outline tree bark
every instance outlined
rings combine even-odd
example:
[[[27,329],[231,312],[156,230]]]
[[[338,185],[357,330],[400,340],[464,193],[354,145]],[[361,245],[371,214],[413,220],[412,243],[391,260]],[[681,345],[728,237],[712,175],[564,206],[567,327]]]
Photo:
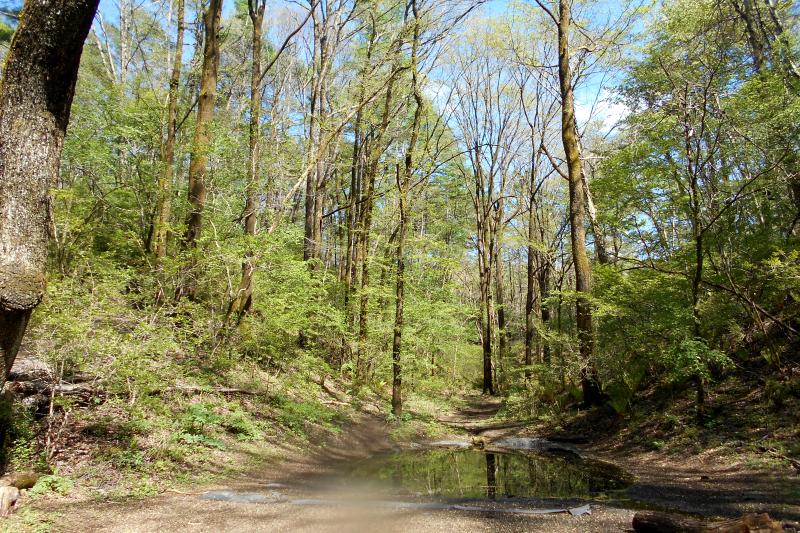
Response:
[[[247,236],[254,237],[256,233],[258,210],[258,182],[260,175],[260,125],[261,95],[260,90],[261,68],[262,33],[263,20],[266,4],[264,0],[248,0],[248,10],[252,25],[251,55],[252,54],[250,97],[249,146],[249,162],[247,176],[246,197],[244,219],[244,229]],[[240,317],[249,310],[252,304],[253,289],[252,284],[255,267],[255,258],[251,243],[249,243],[242,266],[242,275],[240,284],[236,294],[230,305],[228,314],[235,314]]]
[[[30,0],[25,4],[7,55],[0,88],[0,348],[4,367],[0,377],[0,389],[4,385],[21,343],[31,313],[41,300],[45,290],[47,247],[52,223],[49,190],[57,181],[63,144],[70,113],[83,44],[88,34],[99,0]]]
[[[763,68],[765,59],[764,45],[761,36],[757,30],[752,11],[752,0],[743,0],[741,7],[738,0],[731,0],[731,4],[745,25],[748,42],[750,46],[756,72],[760,72]]]
[[[171,212],[175,142],[177,130],[177,111],[178,93],[182,67],[182,56],[185,22],[185,0],[178,0],[176,19],[177,31],[175,50],[169,85],[167,130],[162,152],[162,163],[163,167],[159,177],[157,206],[152,251],[158,260],[166,256],[168,230]]]
[[[316,12],[312,12],[314,45],[312,62],[313,74],[310,104],[309,137],[312,155],[315,159],[315,165],[306,182],[306,195],[304,225],[304,240],[303,255],[305,261],[321,259],[322,247],[322,226],[326,184],[329,171],[330,149],[324,148],[328,152],[324,157],[322,143],[323,125],[326,113],[328,85],[331,68],[332,55],[340,34],[340,11],[343,4],[335,6],[331,3],[322,3],[321,21],[317,17]],[[316,268],[317,263],[310,263],[311,269]]]
[[[588,215],[591,228],[594,235],[596,259],[599,264],[609,264],[610,262],[606,245],[606,241],[604,232],[597,219],[597,212],[587,178],[586,173],[582,171],[582,179],[581,179],[586,201],[586,210]]]
[[[186,219],[186,234],[183,241],[184,248],[195,249],[203,227],[203,214],[206,198],[206,168],[208,164],[208,153],[211,142],[210,126],[214,116],[214,105],[217,95],[217,73],[219,69],[219,40],[220,20],[222,16],[222,0],[211,0],[203,16],[203,24],[205,28],[205,41],[203,45],[203,65],[200,75],[200,94],[197,100],[197,118],[195,124],[191,156],[189,163],[189,212]],[[183,296],[193,297],[197,288],[192,280],[185,280],[176,295],[176,300]]]
[[[404,250],[409,214],[409,192],[413,168],[413,160],[415,149],[419,134],[423,107],[423,100],[418,81],[417,58],[420,36],[418,13],[416,0],[411,0],[411,7],[414,18],[414,24],[411,57],[412,89],[415,105],[415,109],[408,149],[405,154],[402,179],[399,174],[397,184],[399,195],[400,223],[398,232],[396,252],[396,278],[395,319],[393,335],[392,355],[393,367],[392,410],[394,415],[398,417],[402,415],[402,395],[401,358],[402,338],[404,322],[404,301],[405,269]]]
[[[493,307],[491,285],[491,265],[492,261],[490,249],[492,245],[489,241],[488,218],[482,215],[483,209],[482,204],[476,203],[478,238],[478,258],[480,298],[481,302],[479,324],[482,335],[483,369],[483,390],[484,394],[494,395],[495,391],[494,383],[492,354],[493,320]],[[480,178],[476,178],[476,189],[480,188]],[[480,198],[480,192],[476,191],[476,198]]]
[[[495,202],[496,210],[493,226],[495,234],[493,240],[495,244],[494,262],[495,300],[496,304],[495,309],[497,320],[498,347],[496,361],[498,370],[501,378],[505,371],[505,359],[507,348],[506,319],[506,308],[504,288],[503,284],[504,280],[503,258],[502,249],[503,223],[503,201],[502,196]],[[502,389],[501,385],[502,379],[497,379],[495,383],[498,389]]]
[[[524,363],[526,367],[530,367],[533,363],[533,344],[535,333],[535,322],[534,309],[536,301],[538,298],[536,292],[537,285],[536,274],[536,267],[534,255],[535,252],[532,244],[532,232],[529,228],[528,236],[529,242],[527,249],[526,280],[525,326],[525,342]],[[530,369],[526,368],[525,373],[526,377],[530,377]],[[529,217],[529,225],[530,219],[534,217]]]
[[[368,253],[373,211],[375,199],[375,184],[381,155],[385,149],[384,142],[384,137],[391,119],[392,108],[394,93],[394,86],[398,72],[395,64],[396,59],[393,63],[392,72],[387,82],[381,121],[369,144],[370,149],[365,170],[364,183],[364,190],[361,198],[359,230],[359,249],[358,253],[361,269],[360,288],[358,345],[356,356],[356,376],[359,380],[362,376],[362,368],[366,354],[366,345],[368,337],[369,269]],[[400,50],[400,43],[395,43],[396,49]]]
[[[545,300],[549,297],[550,264],[547,258],[542,253],[540,256],[540,263],[538,266],[539,302],[542,330],[544,330],[550,321],[550,310]],[[551,359],[551,352],[549,344],[544,340],[544,336],[540,332],[539,339],[539,346],[542,362],[546,363],[550,363]]]
[[[190,206],[187,218],[187,228],[183,243],[186,248],[193,250],[196,246],[201,234],[202,222],[206,193],[205,179],[207,170],[208,156],[211,141],[210,134],[210,124],[213,119],[220,54],[219,43],[220,23],[223,0],[211,0],[203,16],[205,31],[204,49],[200,83],[200,90],[194,135],[192,142],[188,181],[188,198]],[[176,300],[185,295],[192,298],[197,290],[194,281],[186,278],[176,293]]]
[[[582,165],[574,109],[574,99],[569,49],[569,29],[571,17],[569,0],[559,0],[558,38],[560,91],[562,102],[562,139],[568,170],[569,192],[569,212],[576,291],[578,295],[576,302],[576,321],[580,353],[584,366],[580,373],[585,405],[595,405],[601,402],[601,390],[593,357],[593,344],[592,315],[590,303],[586,295],[591,291],[591,271],[586,247],[584,223],[585,195],[582,183]]]

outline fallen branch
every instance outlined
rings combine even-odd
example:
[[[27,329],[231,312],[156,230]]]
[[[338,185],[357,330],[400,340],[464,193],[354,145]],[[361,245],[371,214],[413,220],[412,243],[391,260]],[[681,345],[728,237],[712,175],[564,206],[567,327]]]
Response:
[[[174,386],[150,391],[150,395],[157,395],[169,392],[198,393],[209,392],[213,393],[228,394],[255,395],[261,394],[258,392],[244,389],[218,386],[214,387],[188,386]]]

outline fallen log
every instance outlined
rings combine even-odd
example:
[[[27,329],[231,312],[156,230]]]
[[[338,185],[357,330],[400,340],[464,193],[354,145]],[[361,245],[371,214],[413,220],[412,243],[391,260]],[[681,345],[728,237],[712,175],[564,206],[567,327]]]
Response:
[[[167,392],[197,393],[210,392],[224,394],[259,395],[259,392],[243,389],[219,386],[215,387],[187,386],[173,386],[167,388],[150,391],[150,394],[155,395],[161,394]]]
[[[784,529],[780,523],[771,519],[768,514],[745,514],[741,518],[715,522],[710,522],[675,514],[649,511],[647,512],[637,512],[633,519],[633,529],[637,533],[783,533]]]

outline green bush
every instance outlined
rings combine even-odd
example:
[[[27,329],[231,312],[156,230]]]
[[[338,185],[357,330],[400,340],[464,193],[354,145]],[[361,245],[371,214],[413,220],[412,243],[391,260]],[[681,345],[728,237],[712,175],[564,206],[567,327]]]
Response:
[[[29,494],[34,495],[41,495],[53,492],[65,496],[74,488],[74,483],[71,479],[55,474],[40,477],[34,486],[30,489]]]

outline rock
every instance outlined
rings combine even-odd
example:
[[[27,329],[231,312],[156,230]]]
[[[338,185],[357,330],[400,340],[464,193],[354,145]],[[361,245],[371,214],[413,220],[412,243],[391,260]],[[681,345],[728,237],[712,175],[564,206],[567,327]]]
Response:
[[[0,487],[0,517],[7,517],[12,511],[15,506],[18,499],[19,499],[20,493],[18,488],[11,486]]]
[[[30,472],[18,472],[10,475],[5,478],[9,485],[21,490],[25,489],[29,489],[33,487],[41,476],[41,474]]]
[[[561,452],[574,454],[580,456],[579,452],[573,447],[565,443],[554,442],[539,438],[517,437],[506,437],[491,442],[492,446],[502,448],[515,450],[532,451]]]
[[[486,442],[484,438],[480,437],[472,437],[471,440],[471,445],[476,448],[480,449],[484,449],[486,444]]]

